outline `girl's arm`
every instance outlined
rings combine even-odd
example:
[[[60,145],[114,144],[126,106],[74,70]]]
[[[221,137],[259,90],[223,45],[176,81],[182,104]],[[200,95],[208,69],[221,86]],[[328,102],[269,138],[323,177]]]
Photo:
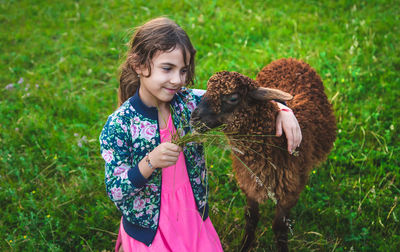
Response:
[[[290,108],[279,102],[276,102],[280,110],[277,116],[276,121],[276,136],[282,136],[282,128],[285,133],[287,139],[288,145],[288,149],[289,153],[293,153],[300,144],[302,139],[302,135],[300,127],[296,117]],[[276,101],[271,101],[274,102]]]
[[[137,193],[141,191],[143,187],[147,184],[149,178],[156,168],[163,168],[175,164],[178,159],[179,153],[183,150],[178,146],[171,143],[163,143],[159,145],[145,157],[135,164],[132,160],[132,152],[135,156],[135,149],[127,143],[130,138],[128,134],[128,126],[124,124],[123,119],[111,116],[108,120],[101,133],[100,138],[100,147],[102,156],[105,161],[105,181],[107,193],[113,202],[120,204]]]
[[[132,164],[132,147],[128,145],[129,139],[127,127],[118,116],[110,116],[100,135],[100,148],[101,154],[105,162],[105,181],[107,194],[113,202],[120,204],[137,193],[142,190],[143,186],[147,183],[147,179],[143,177],[139,170],[138,164]]]

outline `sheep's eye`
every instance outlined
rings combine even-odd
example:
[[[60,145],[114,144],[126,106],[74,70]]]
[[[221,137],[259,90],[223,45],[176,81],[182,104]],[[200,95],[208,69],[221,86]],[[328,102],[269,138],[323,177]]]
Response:
[[[231,94],[233,95],[228,96],[225,101],[230,104],[234,105],[238,103],[239,101],[239,95],[237,94]]]

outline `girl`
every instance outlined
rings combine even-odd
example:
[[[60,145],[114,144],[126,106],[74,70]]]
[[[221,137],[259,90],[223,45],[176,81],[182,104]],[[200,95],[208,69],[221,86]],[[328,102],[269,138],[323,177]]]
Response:
[[[105,182],[108,195],[122,213],[121,221],[117,243],[115,249],[126,251],[222,251],[220,240],[208,216],[208,187],[203,149],[201,144],[188,144],[182,149],[169,141],[178,129],[179,134],[186,134],[190,129],[189,124],[190,114],[199,102],[204,91],[187,89],[185,85],[193,84],[195,51],[185,31],[168,18],[156,18],[137,28],[132,38],[126,60],[121,67],[119,94],[119,107],[108,119],[100,135],[101,152],[105,162]],[[293,114],[287,109],[278,114],[277,132],[278,136],[283,126],[289,143],[288,149],[292,152],[292,146],[298,146],[301,140],[301,135],[297,121]]]

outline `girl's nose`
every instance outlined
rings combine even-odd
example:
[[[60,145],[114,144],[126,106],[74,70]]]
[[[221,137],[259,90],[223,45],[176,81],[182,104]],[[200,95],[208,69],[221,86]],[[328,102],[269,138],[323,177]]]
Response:
[[[181,71],[176,71],[173,75],[171,79],[171,83],[175,84],[179,84],[183,83],[184,77],[180,72]]]

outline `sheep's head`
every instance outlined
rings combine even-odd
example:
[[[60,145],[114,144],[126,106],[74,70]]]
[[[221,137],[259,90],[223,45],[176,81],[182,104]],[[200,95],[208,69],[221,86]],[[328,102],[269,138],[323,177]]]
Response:
[[[260,101],[275,99],[282,100],[288,100],[292,99],[292,95],[279,90],[259,87],[255,81],[239,73],[223,71],[215,74],[209,79],[207,86],[207,91],[202,100],[192,114],[191,124],[195,127],[196,130],[202,132],[219,126],[225,123],[228,127],[238,116],[237,113],[245,111],[251,106]]]

